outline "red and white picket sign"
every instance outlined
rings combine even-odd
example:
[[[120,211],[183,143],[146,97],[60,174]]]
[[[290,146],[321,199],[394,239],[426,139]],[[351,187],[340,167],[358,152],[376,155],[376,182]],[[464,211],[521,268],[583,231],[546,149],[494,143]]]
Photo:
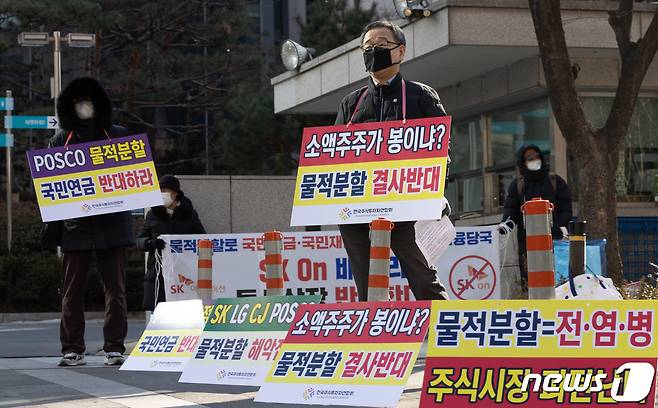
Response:
[[[549,201],[537,197],[523,204],[522,209],[526,234],[527,261],[528,271],[528,299],[555,299],[555,276],[553,252],[553,242],[551,233],[553,204]]]
[[[368,301],[389,301],[390,250],[391,236],[391,232],[394,227],[394,223],[383,218],[380,218],[370,223],[370,239],[371,243],[369,269],[368,284]]]
[[[265,273],[267,296],[274,296],[285,295],[284,285],[283,266],[282,252],[283,246],[282,242],[283,236],[279,231],[269,231],[264,234],[265,259],[266,275]]]
[[[197,293],[200,299],[212,299],[212,267],[213,245],[211,240],[203,239],[197,243],[198,263]]]

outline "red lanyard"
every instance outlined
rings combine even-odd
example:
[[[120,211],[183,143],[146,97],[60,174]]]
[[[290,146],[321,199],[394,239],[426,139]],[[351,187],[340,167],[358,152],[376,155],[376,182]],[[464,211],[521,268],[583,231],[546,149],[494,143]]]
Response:
[[[401,83],[402,87],[402,115],[403,123],[406,123],[406,84],[403,78]],[[361,103],[368,91],[367,87],[362,93],[359,98],[356,104],[352,115],[347,125],[348,126],[352,124],[355,116],[359,109]]]
[[[66,149],[68,149],[68,145],[71,140],[73,136],[73,131],[70,131],[65,142],[64,147]],[[104,129],[103,130],[108,140],[112,140],[108,132]]]

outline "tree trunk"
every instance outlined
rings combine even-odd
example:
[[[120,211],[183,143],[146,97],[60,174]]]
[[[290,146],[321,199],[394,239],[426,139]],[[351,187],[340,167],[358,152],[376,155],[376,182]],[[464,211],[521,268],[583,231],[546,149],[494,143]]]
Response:
[[[622,284],[623,276],[617,225],[615,176],[619,161],[618,153],[623,147],[624,136],[628,129],[641,84],[658,48],[658,12],[655,13],[643,37],[631,42],[631,30],[633,18],[633,0],[619,0],[617,11],[609,13],[609,23],[615,33],[621,60],[621,72],[611,111],[604,127],[597,131],[593,130],[587,120],[579,100],[566,42],[559,0],[529,0],[530,11],[532,16],[551,103],[557,123],[576,159],[579,172],[579,196],[580,218],[588,221],[588,238],[607,238],[606,250],[608,274],[618,286]]]
[[[604,136],[597,132],[584,137],[571,145],[579,158],[576,162],[579,180],[579,219],[587,221],[587,239],[606,239],[607,272],[617,286],[621,285],[623,280],[622,263],[619,248],[616,208],[616,196],[615,177],[618,164],[618,147],[609,145],[603,142]],[[600,142],[592,144],[584,142],[596,139]]]

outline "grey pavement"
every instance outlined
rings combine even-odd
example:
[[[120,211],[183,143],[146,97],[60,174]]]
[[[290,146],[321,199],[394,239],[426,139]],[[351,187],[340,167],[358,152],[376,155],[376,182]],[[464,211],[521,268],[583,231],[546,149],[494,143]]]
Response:
[[[107,367],[102,365],[103,356],[87,356],[87,366],[62,368],[56,366],[59,357],[23,358],[8,358],[0,359],[0,407],[12,408],[19,407],[125,407],[138,408],[191,407],[221,407],[231,408],[254,407],[306,407],[301,405],[256,403],[252,400],[259,388],[255,387],[205,385],[177,383],[180,373],[142,372],[119,371],[117,367]],[[418,407],[422,377],[422,366],[418,364],[397,407],[403,408]]]
[[[56,367],[59,357],[59,320],[17,322],[0,324],[0,407],[14,408],[19,407],[109,407],[153,408],[176,407],[214,407],[231,408],[254,407],[308,407],[303,405],[257,403],[253,401],[258,387],[206,385],[178,383],[179,373],[119,371],[117,367],[107,367],[103,365],[103,357],[95,354],[102,349],[102,320],[87,321],[86,330],[87,352],[87,365],[78,367]],[[420,360],[416,365],[398,406],[402,408],[418,408],[424,361]],[[134,345],[144,328],[144,320],[129,320],[129,332],[127,343]]]
[[[59,319],[53,319],[44,321],[22,321],[0,324],[0,357],[10,358],[23,357],[44,357],[60,355],[59,328]],[[94,354],[101,350],[103,345],[103,337],[102,333],[103,321],[99,319],[86,320],[85,335],[88,354]],[[129,320],[128,341],[137,341],[144,329],[144,320]]]

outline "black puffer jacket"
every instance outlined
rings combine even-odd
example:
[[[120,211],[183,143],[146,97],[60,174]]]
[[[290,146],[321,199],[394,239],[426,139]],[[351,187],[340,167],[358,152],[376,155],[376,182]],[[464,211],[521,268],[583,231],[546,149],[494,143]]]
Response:
[[[361,123],[402,120],[402,77],[399,72],[387,85],[376,85],[371,77],[367,85],[345,96],[341,102],[334,125],[346,124],[352,119],[353,123]],[[424,84],[405,80],[406,88],[406,119],[413,119],[446,116],[446,113],[442,105],[437,92],[429,86]],[[354,114],[357,104],[366,88],[367,92],[358,107],[358,111]],[[450,215],[450,206],[446,201],[446,206],[444,210],[444,215]],[[449,171],[449,167],[446,172],[446,186]],[[448,157],[448,167],[450,163],[450,157]]]
[[[357,123],[402,120],[402,77],[399,73],[388,85],[376,85],[371,78],[367,86],[349,94],[342,100],[335,123],[336,125],[345,124],[349,121],[355,109],[357,102],[366,87],[367,93],[359,105],[359,109],[354,118],[353,123]],[[424,84],[405,80],[406,86],[406,106],[407,119],[412,119],[441,116],[445,117],[446,113],[435,90]]]
[[[171,216],[167,213],[166,208],[162,206],[153,207],[147,214],[144,225],[137,239],[137,247],[143,251],[148,251],[147,270],[144,279],[144,296],[143,305],[146,310],[153,310],[155,305],[155,282],[158,275],[157,265],[155,259],[155,250],[149,247],[149,240],[151,242],[161,235],[172,234],[205,234],[205,230],[191,201],[180,192],[177,197],[181,204],[175,208]],[[158,302],[164,301],[164,284],[160,274],[160,282],[158,298]]]
[[[554,204],[552,234],[555,239],[559,239],[563,236],[560,227],[567,227],[572,217],[572,198],[570,190],[566,182],[559,175],[549,175],[548,166],[540,149],[534,145],[522,146],[517,153],[517,164],[520,175],[523,179],[524,198],[519,195],[517,177],[512,181],[509,187],[503,210],[503,221],[512,220],[518,227],[519,245],[525,247],[525,229],[523,228],[521,206],[524,202],[536,197],[540,197]],[[541,169],[537,171],[531,171],[527,169],[523,157],[524,153],[531,148],[539,152],[542,163]],[[551,177],[555,177],[555,187],[554,189]]]
[[[79,78],[72,81],[61,93],[57,102],[57,110],[61,128],[50,140],[48,147],[63,146],[69,134],[72,135],[69,144],[88,142],[107,138],[106,131],[112,138],[126,136],[128,132],[125,128],[112,125],[112,111],[111,102],[109,97],[99,82],[92,78]],[[56,236],[52,237],[47,246],[61,245],[63,252],[98,250],[135,245],[132,218],[130,212],[115,213],[72,219],[50,223],[47,228],[53,231],[57,231]],[[95,110],[95,117],[87,120],[82,120],[77,117],[74,108],[75,100],[82,97],[88,98],[93,102]]]

